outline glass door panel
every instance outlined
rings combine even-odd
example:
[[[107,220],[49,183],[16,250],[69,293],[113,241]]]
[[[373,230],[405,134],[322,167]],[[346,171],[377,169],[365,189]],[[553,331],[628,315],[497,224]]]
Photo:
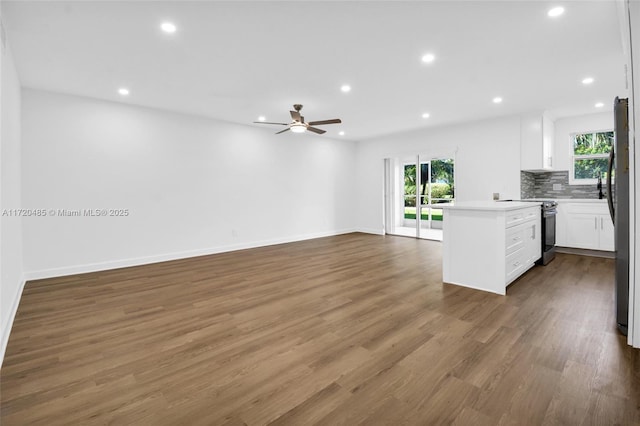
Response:
[[[416,193],[417,186],[416,165],[414,164],[404,164],[403,168],[404,172],[403,207],[404,216],[403,225],[405,227],[415,227],[417,210],[416,205],[417,194]]]
[[[440,240],[442,239],[442,227],[443,211],[440,205],[444,203],[451,203],[454,199],[454,160],[449,158],[440,159],[423,156],[389,159],[385,160],[385,217],[385,231],[393,234]]]
[[[431,229],[430,204],[430,193],[431,189],[430,180],[430,162],[421,159],[420,164],[420,222],[418,232],[418,237],[422,237],[422,229]]]
[[[424,164],[422,176],[424,177],[423,186],[421,193],[423,197],[421,205],[421,211],[426,218],[420,227],[419,237],[430,239],[442,240],[442,231],[443,209],[439,205],[453,202],[454,198],[454,164],[453,159],[439,159],[431,158],[427,161],[422,160],[420,164]]]

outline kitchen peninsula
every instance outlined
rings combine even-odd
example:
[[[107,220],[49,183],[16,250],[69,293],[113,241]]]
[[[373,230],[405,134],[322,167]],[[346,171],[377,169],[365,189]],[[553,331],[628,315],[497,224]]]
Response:
[[[449,283],[505,295],[507,286],[533,266],[541,254],[541,203],[531,202],[509,202],[465,202],[443,206],[443,281]]]

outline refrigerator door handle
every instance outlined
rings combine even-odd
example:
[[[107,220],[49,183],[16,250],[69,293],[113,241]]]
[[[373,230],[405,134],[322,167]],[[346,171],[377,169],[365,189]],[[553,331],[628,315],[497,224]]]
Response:
[[[607,175],[606,185],[607,191],[607,201],[612,221],[615,226],[615,208],[613,203],[612,184],[612,177],[613,165],[615,157],[614,146],[612,145],[608,160]]]

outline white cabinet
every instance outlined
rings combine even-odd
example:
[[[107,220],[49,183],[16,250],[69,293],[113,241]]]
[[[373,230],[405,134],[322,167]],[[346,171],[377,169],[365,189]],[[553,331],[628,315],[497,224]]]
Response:
[[[527,256],[526,263],[533,264],[542,257],[542,240],[540,218],[537,220],[530,220],[525,225],[525,235],[527,240],[526,249]],[[536,215],[540,216],[541,212],[535,211]]]
[[[539,229],[539,222],[532,216],[540,216],[539,209],[530,213],[526,221],[506,229],[506,247],[505,251],[506,259],[506,278],[505,280],[507,285],[518,277],[532,265],[541,257],[541,243]]]
[[[615,251],[614,229],[614,225],[612,221],[609,212],[605,215],[600,215],[600,221],[599,244],[600,250],[609,251]]]
[[[558,210],[557,233],[557,245],[563,247],[577,248],[593,250],[610,251],[615,251],[614,238],[614,228],[606,202],[586,202],[574,203],[568,202],[559,204]]]
[[[546,113],[535,113],[521,116],[521,170],[541,171],[542,170],[553,170],[554,129],[554,123]]]
[[[505,252],[506,256],[506,286],[531,267],[541,256],[540,218],[541,214],[540,207],[532,207],[513,213],[507,215],[506,227],[507,243]],[[523,219],[518,223],[510,223],[509,217],[514,215],[522,215]]]
[[[570,247],[581,248],[595,249],[598,247],[599,239],[598,226],[598,215],[577,213],[570,213],[567,217],[567,243]]]
[[[444,208],[443,225],[443,282],[479,289],[504,295],[508,285],[533,266],[535,261],[541,257],[541,241],[540,228],[541,214],[540,205],[528,203],[496,203],[482,209],[476,205],[466,206],[462,205],[448,206]]]

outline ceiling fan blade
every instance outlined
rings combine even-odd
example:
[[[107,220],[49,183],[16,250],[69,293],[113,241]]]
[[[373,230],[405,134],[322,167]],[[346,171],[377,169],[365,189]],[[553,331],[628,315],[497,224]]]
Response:
[[[301,121],[301,117],[299,112],[297,111],[290,111],[291,116],[294,121],[302,122]]]
[[[314,121],[307,123],[310,125],[316,125],[335,124],[339,124],[343,122],[339,119],[331,119],[329,120]]]
[[[290,130],[290,128],[287,128],[283,130],[276,133],[276,134],[280,134]]]
[[[283,125],[287,126],[289,124],[285,123],[267,122],[260,121],[256,122],[255,121],[252,123],[261,124],[266,124],[279,125]]]
[[[315,128],[310,126],[306,128],[308,129],[307,130],[318,134],[322,134],[326,133],[326,131],[321,129]]]

